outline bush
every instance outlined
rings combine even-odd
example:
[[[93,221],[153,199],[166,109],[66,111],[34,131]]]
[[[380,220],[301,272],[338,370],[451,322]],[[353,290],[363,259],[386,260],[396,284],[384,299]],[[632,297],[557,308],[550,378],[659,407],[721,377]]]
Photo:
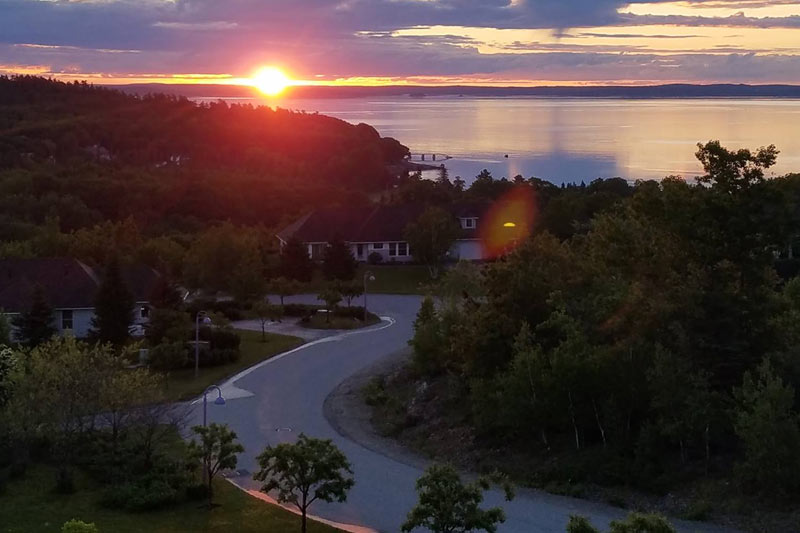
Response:
[[[229,349],[215,349],[214,348],[201,350],[199,361],[201,367],[214,366],[218,366],[237,361],[240,356],[239,350]]]
[[[192,474],[195,465],[182,460],[172,460],[164,457],[156,458],[156,463],[143,474],[125,483],[109,487],[104,493],[100,502],[103,506],[113,509],[122,509],[136,512],[154,510],[170,506],[178,502],[183,494],[188,494],[187,490],[193,478]]]
[[[220,301],[212,299],[199,299],[191,302],[187,308],[193,321],[198,312],[202,311],[218,313],[223,315],[230,320],[242,320],[245,314],[241,304],[235,301],[231,300]]]
[[[187,486],[186,491],[186,495],[188,499],[194,501],[207,499],[208,495],[208,489],[207,485],[200,483],[202,484],[194,484]]]
[[[363,306],[352,306],[350,307],[338,307],[333,310],[333,315],[337,317],[348,318],[352,318],[362,320],[364,317],[364,310]]]
[[[305,317],[313,314],[324,307],[318,305],[300,304],[293,303],[289,303],[284,306],[284,315],[294,317]]]
[[[368,256],[367,260],[369,264],[373,265],[377,265],[383,262],[383,255],[378,252],[371,252]]]
[[[61,533],[98,533],[99,531],[94,523],[87,523],[77,519],[73,519],[62,525]]]
[[[234,349],[238,350],[241,341],[237,333],[232,329],[228,327],[211,327],[205,326],[200,328],[199,335],[200,340],[208,342],[211,349]]]
[[[188,314],[182,311],[167,309],[156,309],[151,312],[149,321],[145,327],[145,332],[150,345],[153,346],[166,343],[184,341],[189,339],[193,325]]]
[[[148,354],[150,366],[154,369],[162,372],[169,371],[185,367],[188,361],[188,352],[184,342],[175,342],[171,343],[160,344],[150,349]]]
[[[676,531],[671,525],[662,515],[654,514],[630,513],[625,520],[612,521],[610,525],[610,533],[676,533]]]
[[[599,530],[592,526],[588,519],[582,516],[575,515],[571,515],[566,529],[567,533],[599,533]]]
[[[172,505],[178,501],[178,492],[165,481],[161,480],[155,480],[149,483],[131,483],[110,487],[104,494],[100,504],[111,509],[122,509],[136,512],[156,510]]]

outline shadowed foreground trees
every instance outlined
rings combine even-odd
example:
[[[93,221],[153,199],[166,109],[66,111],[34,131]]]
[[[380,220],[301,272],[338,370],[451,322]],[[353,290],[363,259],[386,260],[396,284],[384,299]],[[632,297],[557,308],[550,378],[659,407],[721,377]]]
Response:
[[[489,479],[481,478],[472,483],[464,484],[461,480],[459,474],[451,465],[433,465],[427,469],[424,475],[417,480],[416,486],[419,497],[418,503],[409,513],[401,529],[407,533],[417,528],[425,528],[434,533],[465,533],[483,531],[490,533],[496,533],[498,524],[505,522],[505,514],[501,508],[495,507],[485,510],[480,507],[483,497],[483,492],[490,488]],[[510,500],[514,497],[511,489],[506,487],[506,499]]]
[[[316,500],[345,502],[347,493],[354,484],[350,464],[345,456],[331,441],[312,438],[300,434],[296,443],[290,444],[285,443],[274,446],[268,446],[257,458],[260,469],[252,478],[263,483],[261,490],[266,493],[277,491],[277,501],[294,505],[301,512],[302,522],[302,533],[307,532],[307,510]]]
[[[465,417],[481,447],[521,446],[540,459],[568,454],[575,466],[566,472],[537,472],[545,483],[551,479],[629,485],[661,491],[706,474],[735,477],[741,489],[759,487],[785,502],[800,491],[798,462],[788,450],[798,448],[798,384],[798,280],[781,283],[774,269],[776,254],[783,250],[790,235],[800,232],[791,222],[794,209],[778,191],[788,183],[763,179],[764,172],[774,161],[774,147],[753,153],[728,151],[713,142],[701,146],[698,155],[708,172],[700,186],[670,177],[660,183],[642,182],[614,210],[594,215],[587,228],[562,241],[543,230],[470,281],[442,282],[464,287],[463,294],[424,301],[415,325],[413,368],[423,379],[447,381],[452,395],[441,416]],[[479,298],[469,294],[477,283]],[[465,411],[451,406],[470,405]]]
[[[129,339],[131,326],[134,320],[134,297],[123,280],[118,257],[113,257],[106,266],[101,283],[95,298],[95,307],[90,336],[99,343],[109,343],[115,346],[121,346]]]
[[[226,425],[213,423],[207,426],[193,426],[192,431],[199,437],[198,441],[192,440],[189,445],[189,455],[202,463],[203,477],[206,486],[209,509],[212,505],[213,499],[213,479],[222,470],[234,469],[237,464],[237,454],[244,452],[244,447],[238,442],[236,433],[229,429]]]
[[[12,319],[11,323],[16,329],[16,340],[27,347],[34,347],[50,339],[57,331],[54,325],[54,317],[53,310],[47,301],[44,289],[40,286],[36,286],[34,289],[30,308]]]

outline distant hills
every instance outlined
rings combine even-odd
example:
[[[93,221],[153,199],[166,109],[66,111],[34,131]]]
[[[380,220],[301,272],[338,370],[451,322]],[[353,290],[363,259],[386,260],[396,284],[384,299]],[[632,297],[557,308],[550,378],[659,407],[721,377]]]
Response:
[[[301,86],[289,88],[283,97],[300,99],[313,98],[406,97],[544,97],[595,98],[632,98],[637,99],[660,98],[800,98],[800,85],[776,85],[716,84],[701,85],[687,84],[668,84],[651,86],[573,86],[517,87],[451,86]],[[161,93],[180,95],[192,98],[250,98],[262,96],[255,88],[247,86],[220,85],[133,84],[115,87],[126,92],[136,94]]]

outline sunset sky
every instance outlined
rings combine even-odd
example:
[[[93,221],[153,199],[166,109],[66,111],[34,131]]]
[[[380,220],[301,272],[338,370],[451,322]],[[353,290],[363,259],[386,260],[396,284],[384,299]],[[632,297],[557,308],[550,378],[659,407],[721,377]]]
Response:
[[[0,0],[0,74],[29,73],[106,83],[163,82],[246,83],[262,66],[275,66],[302,84],[459,84],[504,85],[645,84],[675,82],[800,83],[800,0],[720,0],[635,2],[612,0]]]

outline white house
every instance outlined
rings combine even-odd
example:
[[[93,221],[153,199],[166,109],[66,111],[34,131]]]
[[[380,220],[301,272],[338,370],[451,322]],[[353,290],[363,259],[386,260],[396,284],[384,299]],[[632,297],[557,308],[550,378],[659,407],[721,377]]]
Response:
[[[40,286],[44,291],[48,304],[54,309],[53,326],[62,334],[68,332],[78,338],[85,338],[89,333],[94,313],[94,300],[101,281],[98,271],[73,258],[37,258],[33,259],[0,259],[0,311],[10,319],[30,308],[35,287]],[[136,301],[133,329],[140,331],[149,318],[149,297],[160,275],[154,270],[142,265],[131,265],[122,268],[122,276],[128,288],[133,294]]]
[[[413,260],[412,251],[404,237],[406,227],[421,215],[426,206],[405,204],[407,205],[381,205],[358,208],[328,208],[316,210],[305,215],[276,235],[282,246],[292,239],[296,239],[306,246],[310,257],[315,260],[320,260],[327,245],[338,238],[347,244],[358,261],[369,261],[371,254],[379,254],[384,262],[409,262]],[[480,236],[480,223],[489,207],[486,203],[464,203],[445,207],[460,224],[462,232],[451,248],[449,256],[453,259],[480,260],[487,258]]]

